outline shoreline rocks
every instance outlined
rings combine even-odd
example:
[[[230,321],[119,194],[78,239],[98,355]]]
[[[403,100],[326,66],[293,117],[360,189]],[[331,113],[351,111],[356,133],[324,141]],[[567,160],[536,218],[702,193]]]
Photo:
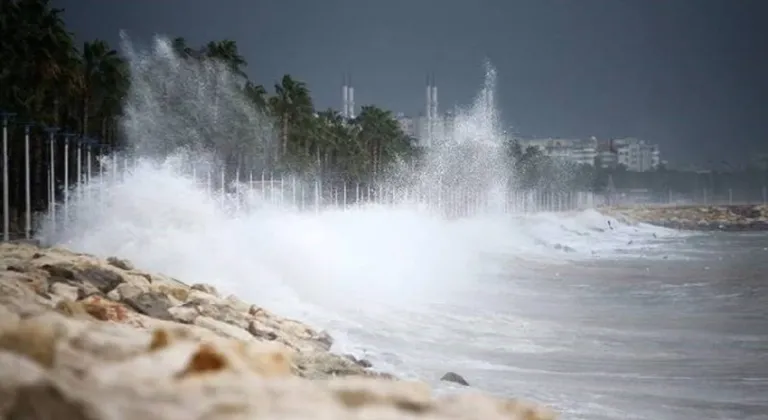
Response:
[[[460,375],[454,372],[448,372],[442,376],[440,380],[442,381],[451,382],[464,386],[469,386],[469,383]]]
[[[602,209],[606,214],[636,222],[646,223],[664,227],[682,230],[701,231],[725,231],[729,232],[768,231],[768,206],[762,205],[742,205],[740,206],[678,206],[630,207],[624,208],[614,207]]]
[[[59,248],[43,248],[31,243],[1,243],[0,254],[0,418],[139,419],[295,418],[334,419],[360,418],[363,412],[377,418],[418,418],[555,419],[553,411],[530,403],[470,394],[435,398],[425,383],[404,381],[370,369],[370,362],[331,352],[332,337],[296,320],[284,318],[232,296],[222,297],[214,287],[203,284],[187,285],[166,276],[139,271],[130,261],[113,258],[105,260]]]

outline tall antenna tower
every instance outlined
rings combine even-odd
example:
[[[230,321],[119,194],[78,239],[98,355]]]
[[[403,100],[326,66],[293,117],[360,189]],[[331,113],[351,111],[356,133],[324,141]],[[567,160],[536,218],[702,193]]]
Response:
[[[343,118],[349,118],[348,111],[349,113],[349,95],[348,76],[345,72],[342,76],[342,103],[341,114]]]

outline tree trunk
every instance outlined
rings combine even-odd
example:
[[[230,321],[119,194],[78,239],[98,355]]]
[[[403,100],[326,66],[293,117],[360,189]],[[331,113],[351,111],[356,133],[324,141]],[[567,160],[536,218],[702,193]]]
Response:
[[[53,107],[53,122],[54,126],[58,126],[59,124],[60,115],[59,108],[59,100],[58,95],[54,98]]]
[[[101,134],[102,140],[105,144],[109,144],[111,145],[112,144],[108,142],[107,127],[108,122],[108,118],[109,117],[105,116],[101,118]]]
[[[287,154],[288,138],[288,115],[284,113],[283,117],[282,138],[282,143],[281,147],[282,151],[280,154],[282,158],[283,157]]]
[[[83,97],[82,105],[81,126],[81,133],[84,137],[88,135],[88,113],[89,101],[87,93]]]

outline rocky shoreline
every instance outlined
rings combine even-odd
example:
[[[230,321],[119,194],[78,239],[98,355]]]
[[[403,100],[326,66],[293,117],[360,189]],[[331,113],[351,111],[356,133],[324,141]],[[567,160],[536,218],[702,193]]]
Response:
[[[628,221],[646,223],[675,229],[699,231],[727,231],[732,232],[755,231],[768,231],[768,205],[735,205],[733,206],[676,206],[616,207],[603,209],[606,214]]]
[[[137,270],[130,262],[116,258],[103,259],[58,248],[46,248],[24,243],[1,243],[0,248],[0,414],[0,419],[24,418],[29,419],[209,419],[295,418],[312,419],[407,418],[452,419],[554,419],[556,414],[547,408],[517,400],[506,400],[470,393],[436,398],[425,383],[400,380],[388,374],[373,371],[367,361],[331,352],[332,337],[300,322],[277,315],[232,296],[221,296],[214,287],[204,284],[187,285],[170,277]]]

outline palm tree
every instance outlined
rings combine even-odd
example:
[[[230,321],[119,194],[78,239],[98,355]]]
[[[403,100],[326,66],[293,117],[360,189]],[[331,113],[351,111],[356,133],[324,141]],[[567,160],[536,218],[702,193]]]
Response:
[[[245,95],[251,102],[254,105],[260,110],[266,109],[267,103],[266,95],[267,95],[266,89],[261,85],[256,84],[249,80],[245,84],[243,88],[243,92]]]
[[[313,110],[313,105],[308,88],[304,82],[294,80],[291,76],[286,74],[282,78],[280,83],[275,85],[275,95],[268,100],[272,112],[279,121],[280,125],[281,144],[279,154],[281,158],[287,155],[292,134],[299,134],[309,121],[311,121]],[[293,140],[302,141],[297,136],[293,136]]]
[[[96,100],[103,100],[111,95],[115,95],[115,84],[121,75],[122,69],[122,60],[114,49],[110,49],[106,41],[97,40],[89,42],[84,42],[82,56],[82,70],[80,82],[81,92],[81,135],[89,135],[89,119],[92,102]]]
[[[316,159],[320,167],[322,172],[327,172],[333,167],[337,167],[339,154],[344,145],[344,141],[349,137],[343,117],[336,111],[332,109],[328,109],[317,114],[316,123],[317,128],[316,135],[313,140],[313,147],[316,153]]]
[[[204,54],[206,58],[218,60],[226,65],[229,70],[235,75],[245,78],[248,78],[243,69],[248,64],[244,58],[239,52],[235,41],[226,39],[221,41],[212,41],[208,43],[204,49]]]
[[[395,158],[406,152],[409,147],[409,142],[390,112],[374,106],[363,106],[360,113],[355,122],[359,127],[360,131],[358,136],[359,140],[367,150],[372,174],[375,179],[388,163],[394,162]]]
[[[183,37],[175,37],[171,42],[171,46],[173,50],[178,57],[182,59],[187,59],[192,58],[196,56],[196,52],[192,48],[188,46],[186,39]]]
[[[0,72],[0,83],[3,87],[2,98],[3,105],[21,112],[26,118],[43,113],[47,114],[45,119],[55,123],[58,118],[56,91],[65,90],[68,84],[74,50],[71,34],[67,32],[60,15],[63,10],[51,8],[48,0],[34,0],[18,1],[4,0],[0,5],[0,36],[15,41],[6,43],[0,49],[0,60],[6,64]],[[49,104],[54,105],[50,108],[43,109]]]

